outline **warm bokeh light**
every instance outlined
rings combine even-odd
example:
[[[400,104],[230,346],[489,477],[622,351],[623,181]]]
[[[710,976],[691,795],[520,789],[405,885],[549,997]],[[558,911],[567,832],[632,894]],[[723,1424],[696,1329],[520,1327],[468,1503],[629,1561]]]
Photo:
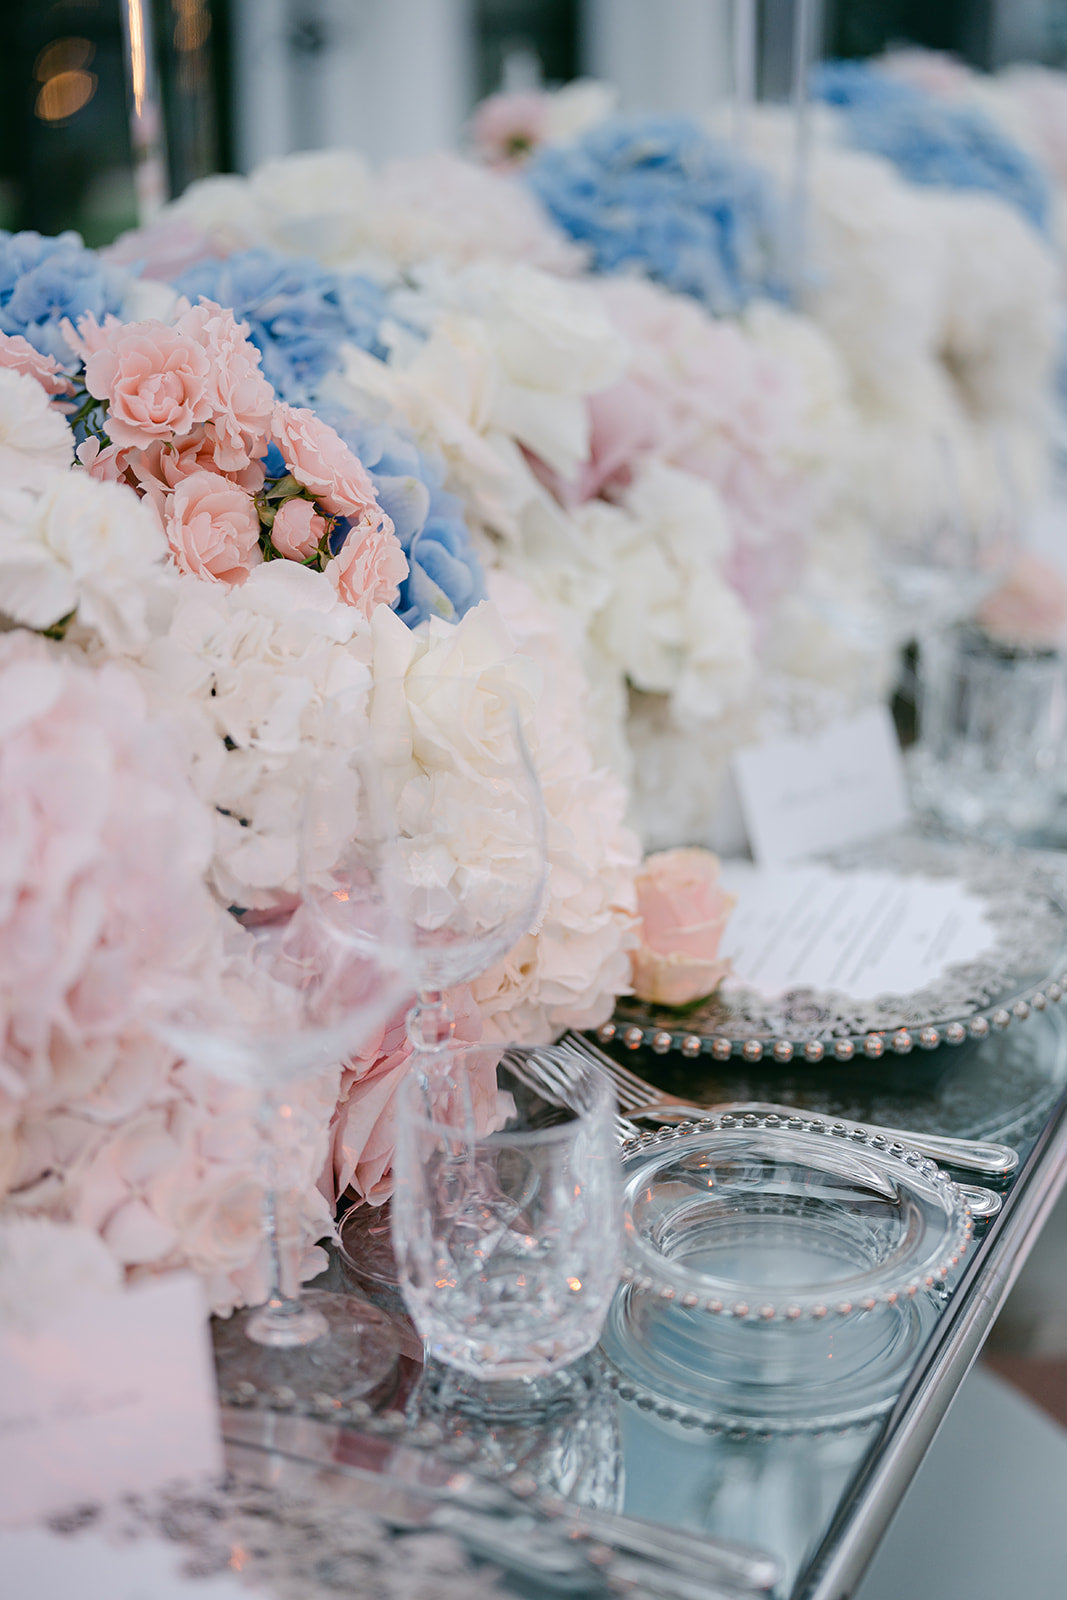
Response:
[[[57,76],[87,68],[95,55],[95,48],[91,41],[78,36],[66,36],[52,41],[40,51],[34,64],[34,75],[42,84]]]
[[[95,74],[82,70],[60,71],[44,82],[37,96],[34,114],[41,120],[47,122],[58,122],[71,117],[88,103],[96,91],[97,79]]]
[[[194,52],[205,46],[211,31],[211,18],[206,9],[205,0],[177,0],[176,10],[177,14],[173,34],[175,50],[184,53]]]

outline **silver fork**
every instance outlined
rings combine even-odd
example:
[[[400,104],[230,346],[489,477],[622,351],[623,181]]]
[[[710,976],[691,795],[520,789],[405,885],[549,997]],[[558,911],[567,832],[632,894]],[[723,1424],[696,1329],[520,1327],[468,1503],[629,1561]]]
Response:
[[[503,1061],[518,1080],[550,1103],[570,1109],[574,1108],[575,1080],[547,1049],[531,1049],[527,1047],[511,1046],[504,1052]],[[613,1118],[616,1135],[620,1143],[639,1135],[642,1131],[636,1123],[617,1113]],[[600,1062],[593,1062],[601,1071]]]
[[[669,1110],[679,1112],[679,1117],[662,1116],[660,1120],[688,1120],[693,1114],[707,1116],[722,1112],[812,1116],[791,1107],[758,1102],[728,1103],[708,1107],[678,1101],[658,1091],[576,1033],[567,1032],[560,1042],[606,1073],[613,1083],[621,1109],[643,1116]],[[933,1159],[967,1170],[989,1171],[988,1167],[977,1166],[973,1155],[977,1147],[982,1160],[989,1160],[989,1152],[997,1152],[996,1173],[1010,1173],[1019,1163],[1017,1153],[1005,1147],[948,1137],[920,1135],[837,1119],[827,1119],[843,1127],[882,1134],[899,1143],[907,1144]],[[958,1187],[966,1199],[975,1220],[988,1221],[998,1215],[1003,1205],[1002,1195],[984,1186],[959,1183]],[[616,1130],[621,1141],[641,1132],[635,1121],[621,1113],[616,1119]],[[567,1104],[564,1084],[557,1069],[551,1074],[551,1083],[562,1104]]]
[[[731,1102],[701,1107],[656,1089],[577,1033],[567,1032],[562,1041],[606,1072],[615,1085],[620,1107],[637,1119],[647,1114],[649,1120],[660,1120],[665,1108],[676,1108],[680,1111],[775,1113],[781,1115],[816,1115],[778,1104],[758,1102]],[[937,1135],[856,1122],[834,1117],[827,1120],[845,1127],[877,1132],[893,1140],[905,1143],[938,1161],[982,1175],[1004,1177],[1015,1171],[1019,1163],[1018,1153],[1006,1146],[989,1142]]]

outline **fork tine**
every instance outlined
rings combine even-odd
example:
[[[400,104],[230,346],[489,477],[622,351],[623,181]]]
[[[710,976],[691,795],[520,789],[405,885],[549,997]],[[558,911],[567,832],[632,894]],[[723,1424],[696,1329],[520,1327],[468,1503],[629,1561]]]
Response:
[[[520,1047],[510,1047],[503,1052],[502,1060],[517,1079],[527,1087],[550,1103],[573,1110],[569,1101],[563,1098],[559,1091],[559,1086],[546,1080],[540,1069],[535,1066],[531,1071],[531,1057],[523,1052]]]
[[[573,1100],[566,1097],[568,1088],[573,1095],[574,1081],[567,1081],[559,1057],[520,1046],[511,1046],[505,1050],[502,1059],[518,1080],[550,1102],[573,1109]],[[635,1123],[616,1112],[613,1119],[616,1136],[620,1144],[640,1134],[641,1130]],[[594,1060],[593,1064],[600,1068],[601,1064]]]
[[[646,1082],[582,1036],[573,1031],[569,1031],[562,1036],[561,1042],[581,1053],[589,1060],[595,1062],[612,1080],[615,1085],[621,1107],[625,1110],[651,1104],[662,1098],[661,1092]]]

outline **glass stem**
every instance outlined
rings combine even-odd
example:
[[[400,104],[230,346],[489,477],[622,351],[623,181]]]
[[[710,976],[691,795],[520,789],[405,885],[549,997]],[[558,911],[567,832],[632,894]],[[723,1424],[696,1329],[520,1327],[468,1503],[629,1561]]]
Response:
[[[284,1095],[266,1095],[261,1108],[261,1128],[265,1174],[264,1212],[269,1252],[269,1290],[266,1302],[253,1313],[247,1324],[248,1337],[255,1342],[277,1348],[292,1348],[309,1344],[327,1333],[326,1320],[302,1301],[300,1273],[302,1250],[299,1204],[301,1190],[293,1183],[292,1164],[299,1136],[297,1111]]]
[[[455,1016],[440,989],[421,988],[418,993],[417,1001],[408,1014],[407,1021],[407,1031],[409,1039],[416,1050],[422,1052],[440,1052],[447,1048],[455,1032]]]

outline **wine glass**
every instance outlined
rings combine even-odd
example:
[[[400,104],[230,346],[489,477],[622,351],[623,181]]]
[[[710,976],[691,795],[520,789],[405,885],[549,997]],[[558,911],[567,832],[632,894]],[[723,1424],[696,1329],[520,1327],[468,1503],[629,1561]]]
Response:
[[[289,1388],[351,1400],[380,1390],[397,1364],[398,1329],[378,1308],[353,1296],[324,1291],[301,1292],[301,1198],[308,1185],[308,1128],[301,1085],[342,1062],[379,1029],[410,990],[410,960],[396,842],[370,748],[353,751],[328,771],[315,768],[308,776],[302,808],[298,886],[267,909],[234,910],[226,931],[217,982],[187,998],[159,1027],[163,1036],[189,1060],[218,1078],[257,1090],[271,1284],[265,1303],[219,1327],[217,1347],[222,1390]]]
[[[894,632],[903,641],[927,636],[965,620],[994,588],[1008,565],[1016,540],[1021,513],[1008,440],[994,428],[984,455],[968,454],[947,432],[937,432],[929,439],[916,471],[916,481],[923,485],[921,508],[914,508],[888,529],[882,552],[883,573]]]
[[[424,680],[410,673],[402,685],[411,744],[404,763],[389,772],[414,956],[417,998],[408,1015],[408,1033],[423,1070],[443,1060],[456,1023],[443,991],[479,976],[507,953],[535,923],[542,907],[547,879],[545,806],[524,729],[524,714],[532,710],[533,694],[492,674],[433,674]],[[385,726],[394,727],[398,707],[389,699]],[[390,694],[394,686],[375,684],[375,698]]]
[[[543,903],[547,878],[545,805],[525,731],[534,702],[534,691],[495,672],[475,673],[419,672],[416,667],[402,679],[376,678],[372,716],[385,733],[382,748],[396,822],[413,948],[412,970],[418,997],[408,1014],[408,1035],[414,1048],[412,1070],[443,1084],[463,1055],[451,1049],[456,1022],[444,991],[471,980],[500,960],[535,924]],[[337,1230],[341,1253],[356,1277],[386,1294],[396,1281],[384,1208],[356,1204],[346,1214]]]

